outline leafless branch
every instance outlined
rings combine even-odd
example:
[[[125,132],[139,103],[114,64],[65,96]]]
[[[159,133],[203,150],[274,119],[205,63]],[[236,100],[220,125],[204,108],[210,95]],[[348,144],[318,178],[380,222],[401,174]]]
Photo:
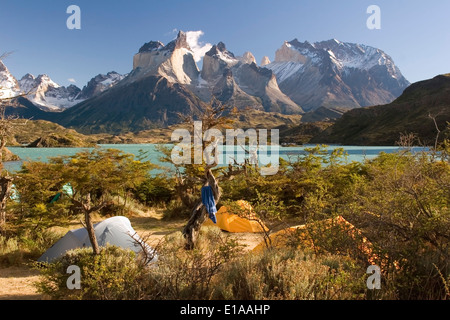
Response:
[[[162,245],[164,239],[160,239],[157,243],[157,244],[151,247],[148,243],[149,241],[150,235],[149,235],[145,237],[140,237],[136,232],[133,234],[128,233],[128,234],[133,240],[136,244],[140,246],[141,250],[142,257],[142,261],[145,267],[151,263],[156,261],[158,256],[158,250]]]
[[[434,115],[429,114],[428,117],[432,119],[434,123],[437,133],[436,135],[435,142],[434,150],[437,150],[438,146],[439,139],[440,137],[441,131],[438,126],[436,118],[440,115],[440,111],[439,113],[433,116]]]

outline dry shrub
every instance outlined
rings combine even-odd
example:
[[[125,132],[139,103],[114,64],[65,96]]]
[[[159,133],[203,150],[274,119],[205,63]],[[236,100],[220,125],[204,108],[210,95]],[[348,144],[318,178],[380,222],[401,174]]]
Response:
[[[149,284],[146,298],[151,299],[177,300],[179,299],[202,300],[209,299],[213,292],[216,278],[220,277],[220,273],[224,265],[230,263],[237,255],[241,250],[241,246],[233,239],[226,235],[216,228],[203,228],[199,236],[194,250],[184,250],[185,241],[180,232],[169,237],[162,245],[159,250],[159,260],[156,266],[149,270]]]
[[[214,296],[217,299],[257,300],[270,299],[293,300],[364,299],[364,275],[356,271],[354,263],[350,259],[332,255],[321,256],[309,255],[297,250],[285,249],[276,249],[266,250],[261,253],[250,253],[228,265],[226,269],[220,276]]]
[[[158,261],[150,264],[146,263],[137,257],[134,252],[111,246],[102,249],[99,255],[93,257],[91,248],[73,250],[68,252],[60,259],[53,263],[45,265],[41,270],[44,277],[37,285],[39,292],[43,293],[54,299],[111,300],[141,300],[145,299],[156,300],[209,299],[213,291],[214,280],[224,265],[235,257],[241,248],[236,242],[216,229],[205,228],[199,237],[196,249],[189,251],[184,250],[184,240],[180,232],[168,237],[157,246]],[[69,290],[66,283],[70,276],[67,272],[67,268],[72,265],[79,266],[81,273],[81,290]]]
[[[114,246],[108,246],[100,251],[100,255],[94,256],[91,248],[85,248],[68,251],[65,256],[53,263],[44,265],[39,265],[43,278],[35,284],[39,292],[44,294],[52,299],[67,300],[133,300],[142,299],[146,284],[145,280],[146,270],[136,257],[135,253],[129,250],[125,250]],[[72,290],[68,289],[67,284],[68,278],[72,275],[67,273],[68,266],[78,266],[80,270],[81,289],[77,290]]]
[[[7,266],[16,265],[22,262],[23,255],[19,248],[19,244],[16,238],[7,238],[0,235],[0,266]]]

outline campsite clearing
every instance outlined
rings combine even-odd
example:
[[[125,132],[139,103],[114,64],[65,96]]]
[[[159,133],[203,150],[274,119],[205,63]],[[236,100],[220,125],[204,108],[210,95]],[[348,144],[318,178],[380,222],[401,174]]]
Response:
[[[38,293],[32,284],[40,279],[39,272],[26,265],[19,266],[4,268],[0,268],[0,300],[41,300],[46,298]],[[165,221],[161,219],[163,216],[155,212],[142,214],[128,218],[138,234],[145,239],[147,243],[151,246],[156,243],[167,235],[181,231],[186,222],[185,220],[181,219]],[[263,238],[262,234],[256,233],[230,233],[230,236],[234,238],[240,243],[245,246],[245,250],[251,250],[259,244]],[[70,228],[78,228],[82,225],[74,224]],[[95,218],[95,222],[99,222],[104,219]]]
[[[19,267],[12,267],[0,269],[0,300],[42,300],[43,296],[37,293],[33,283],[39,280],[40,276],[38,271],[29,268],[25,266]]]

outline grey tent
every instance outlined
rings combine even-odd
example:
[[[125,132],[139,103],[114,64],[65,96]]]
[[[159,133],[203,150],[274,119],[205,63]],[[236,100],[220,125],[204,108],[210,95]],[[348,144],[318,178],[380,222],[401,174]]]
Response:
[[[129,249],[137,253],[141,252],[143,248],[138,242],[143,243],[132,227],[128,218],[119,216],[117,217],[113,217],[94,225],[95,233],[99,246],[103,247],[107,245],[107,244]],[[52,262],[65,254],[69,250],[86,247],[92,247],[86,228],[75,229],[70,231],[43,254],[38,260],[38,262]],[[144,244],[144,249],[149,254],[153,254],[153,250],[149,246]]]

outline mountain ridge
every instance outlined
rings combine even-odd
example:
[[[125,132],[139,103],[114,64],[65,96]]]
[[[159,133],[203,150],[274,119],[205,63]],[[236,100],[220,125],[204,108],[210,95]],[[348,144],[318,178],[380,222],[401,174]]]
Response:
[[[274,62],[264,66],[274,71],[279,82],[280,89],[295,102],[303,107],[306,112],[322,107],[340,107],[355,108],[373,105],[388,103],[398,97],[409,84],[395,65],[391,57],[379,49],[365,45],[341,42],[335,39],[313,43],[299,41],[295,39],[291,41],[285,41],[281,48],[277,50]]]
[[[62,125],[89,133],[114,133],[143,130],[156,127],[167,127],[179,121],[178,113],[188,114],[215,100],[242,110],[247,108],[286,114],[307,114],[304,119],[308,121],[322,120],[321,117],[332,119],[339,117],[343,108],[358,108],[373,102],[378,104],[392,101],[401,93],[408,83],[388,55],[381,50],[368,46],[341,42],[336,39],[313,43],[295,40],[287,41],[277,50],[275,61],[271,62],[266,56],[262,62],[263,66],[258,66],[252,53],[248,51],[241,56],[235,56],[222,41],[213,46],[204,56],[201,71],[197,65],[195,55],[188,42],[187,34],[181,30],[175,39],[166,45],[159,41],[150,41],[143,44],[133,58],[133,69],[127,75],[120,75],[114,72],[94,77],[82,90],[76,87],[59,87],[48,81],[50,89],[39,95],[28,97],[34,104],[43,109],[35,100],[39,97],[49,98],[47,93],[71,89],[70,98],[78,103],[56,114],[38,112],[33,118],[54,121]],[[22,114],[31,114],[34,110],[27,102],[22,109],[14,108]],[[31,80],[35,77],[27,74],[26,79]],[[54,94],[49,96],[58,99],[58,95]]]
[[[440,138],[443,139],[450,117],[450,75],[439,75],[434,78],[417,82],[409,86],[400,97],[389,104],[349,110],[332,126],[312,139],[312,143],[359,145],[394,145],[399,141],[401,134],[414,134],[418,139],[417,143],[433,146],[438,133],[432,117],[434,117],[437,125],[441,131]]]

